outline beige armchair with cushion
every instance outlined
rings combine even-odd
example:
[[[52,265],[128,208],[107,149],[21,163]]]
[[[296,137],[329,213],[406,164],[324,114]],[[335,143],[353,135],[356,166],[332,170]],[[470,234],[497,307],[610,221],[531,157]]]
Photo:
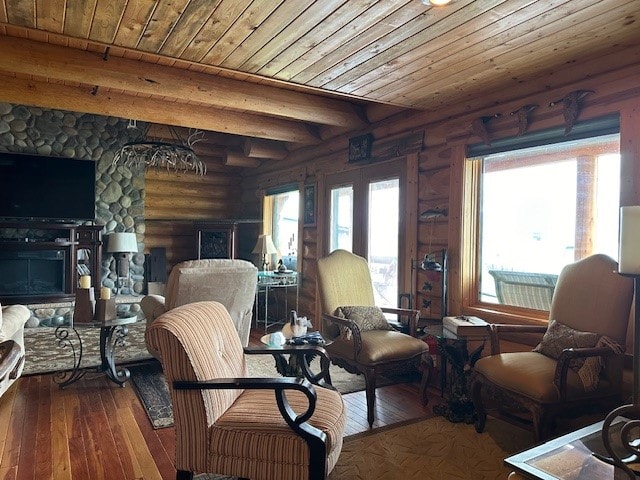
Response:
[[[0,396],[6,391],[17,378],[21,375],[24,365],[25,352],[24,347],[24,326],[30,316],[30,312],[28,308],[22,305],[12,305],[0,307]]]
[[[344,250],[336,250],[328,256],[318,260],[318,284],[324,335],[334,339],[326,347],[332,362],[352,373],[364,374],[366,384],[367,416],[370,427],[374,422],[376,376],[385,372],[389,373],[406,372],[412,368],[422,370],[422,380],[420,393],[422,402],[427,403],[426,388],[430,372],[431,360],[427,344],[421,340],[395,330],[387,324],[381,312],[396,314],[406,317],[410,332],[416,332],[419,312],[415,310],[375,307],[374,292],[368,265],[365,259]]]
[[[194,473],[212,473],[256,480],[324,480],[335,465],[341,452],[343,433],[346,422],[346,410],[341,396],[337,391],[312,385],[306,378],[279,377],[274,370],[274,378],[247,378],[248,374],[245,353],[272,355],[273,349],[261,348],[243,348],[236,334],[230,317],[222,304],[215,302],[200,302],[173,309],[163,315],[147,329],[145,338],[149,349],[159,351],[163,369],[169,387],[174,415],[176,440],[175,463],[178,479],[191,479]],[[326,357],[326,352],[320,347],[285,347],[281,350],[303,351]]]
[[[524,325],[492,325],[491,355],[476,362],[472,379],[471,394],[478,414],[476,429],[480,432],[484,429],[486,418],[485,402],[490,396],[496,405],[513,407],[530,412],[536,440],[541,440],[548,436],[555,416],[563,412],[576,411],[579,406],[605,403],[604,407],[610,408],[621,400],[622,388],[623,354],[633,294],[633,279],[617,274],[617,263],[608,256],[598,254],[583,259],[564,268],[559,276],[551,304],[548,326]],[[500,353],[500,340],[503,334],[539,332],[544,335],[540,343],[532,352]]]
[[[154,320],[167,311],[182,305],[202,301],[218,301],[225,306],[232,318],[242,344],[246,347],[249,339],[257,281],[257,268],[250,262],[238,259],[205,259],[181,262],[173,267],[166,285],[165,296],[149,295],[142,299],[141,304],[148,326],[152,324]],[[157,357],[156,352],[150,352]]]

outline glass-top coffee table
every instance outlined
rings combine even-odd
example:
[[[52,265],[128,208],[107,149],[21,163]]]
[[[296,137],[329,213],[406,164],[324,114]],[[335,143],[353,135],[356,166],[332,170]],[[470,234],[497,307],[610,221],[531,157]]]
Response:
[[[602,442],[602,421],[591,425],[546,442],[505,459],[504,463],[526,478],[545,480],[607,480],[630,479],[624,471],[601,459],[609,456]],[[611,424],[611,437],[619,437],[619,431],[626,419],[619,417]],[[626,456],[620,444],[615,452],[622,457]]]
[[[81,379],[91,369],[82,367],[83,348],[82,332],[88,329],[100,329],[100,354],[101,364],[97,367],[98,371],[104,372],[109,379],[122,387],[130,377],[129,369],[121,366],[117,367],[115,363],[114,354],[116,347],[123,346],[125,338],[128,334],[128,326],[141,320],[136,316],[121,317],[103,322],[75,322],[70,325],[63,325],[56,328],[55,333],[58,347],[71,349],[73,357],[73,366],[69,369],[54,374],[54,381],[62,388],[72,384]]]

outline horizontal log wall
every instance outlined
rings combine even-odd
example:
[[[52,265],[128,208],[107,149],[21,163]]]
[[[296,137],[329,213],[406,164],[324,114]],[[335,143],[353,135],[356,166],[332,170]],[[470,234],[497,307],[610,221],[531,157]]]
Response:
[[[197,258],[197,231],[193,226],[193,222],[208,220],[226,220],[239,218],[242,211],[242,202],[239,201],[242,191],[239,186],[241,179],[238,169],[232,169],[212,160],[205,160],[207,172],[203,177],[190,173],[180,173],[158,170],[148,170],[145,175],[145,219],[146,223],[145,242],[145,254],[155,247],[165,247],[167,254],[167,269],[182,261]]]
[[[447,248],[449,255],[449,313],[460,314],[463,295],[461,265],[462,218],[466,211],[462,198],[463,185],[462,170],[466,145],[481,142],[481,138],[473,134],[472,122],[481,116],[501,113],[501,117],[489,125],[491,139],[516,135],[518,130],[517,118],[508,114],[529,103],[540,105],[530,116],[530,129],[541,129],[564,124],[562,108],[552,108],[548,104],[574,90],[587,89],[596,91],[584,100],[580,119],[595,117],[619,111],[624,125],[638,125],[640,113],[639,65],[592,78],[549,91],[541,81],[538,93],[502,104],[494,101],[489,105],[450,117],[444,112],[407,113],[388,118],[378,123],[368,131],[356,132],[349,136],[355,136],[361,133],[374,133],[374,153],[377,143],[389,151],[389,141],[396,138],[413,138],[417,133],[423,136],[419,162],[418,183],[417,257],[422,258],[426,252]],[[259,168],[245,171],[242,199],[252,211],[260,211],[261,196],[254,194],[267,188],[297,180],[302,187],[310,178],[317,184],[318,198],[318,226],[304,228],[302,252],[302,271],[303,285],[300,296],[302,313],[314,315],[319,314],[316,302],[316,259],[323,254],[321,236],[323,231],[322,192],[324,175],[359,168],[348,164],[348,136],[343,135],[326,139],[319,147],[308,147],[295,151],[283,162],[263,162]],[[437,274],[418,271],[415,280],[418,307],[426,300],[431,302],[429,308],[421,308],[421,316],[435,318],[440,316],[440,302],[441,288]],[[634,171],[622,176],[636,185],[623,193],[622,204],[640,204],[640,169],[636,160]],[[621,145],[623,155],[638,155],[640,148],[640,130],[636,130],[630,145]],[[421,219],[418,214],[430,208],[447,208],[449,216],[433,219]],[[432,285],[432,291],[422,290],[426,281]],[[329,135],[326,128],[322,134]],[[409,265],[411,258],[404,261]]]

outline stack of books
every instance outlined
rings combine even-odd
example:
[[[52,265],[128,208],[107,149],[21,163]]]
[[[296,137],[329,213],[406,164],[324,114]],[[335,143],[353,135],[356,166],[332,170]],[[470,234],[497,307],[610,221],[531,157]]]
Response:
[[[448,316],[443,318],[443,327],[458,336],[484,336],[488,335],[489,325],[487,322],[478,317],[472,316]]]

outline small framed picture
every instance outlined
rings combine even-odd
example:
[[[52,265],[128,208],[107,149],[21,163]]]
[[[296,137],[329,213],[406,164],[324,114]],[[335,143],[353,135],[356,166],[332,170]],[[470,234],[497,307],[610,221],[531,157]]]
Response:
[[[366,134],[360,136],[349,138],[349,152],[348,163],[370,162],[371,158],[371,154],[373,139],[373,134]]]
[[[233,258],[234,258],[233,245],[233,229],[228,227],[223,227],[219,228],[213,228],[203,229],[198,231],[198,259]]]
[[[305,185],[303,195],[304,193],[304,202],[303,221],[305,226],[315,226],[316,222],[316,185]]]

